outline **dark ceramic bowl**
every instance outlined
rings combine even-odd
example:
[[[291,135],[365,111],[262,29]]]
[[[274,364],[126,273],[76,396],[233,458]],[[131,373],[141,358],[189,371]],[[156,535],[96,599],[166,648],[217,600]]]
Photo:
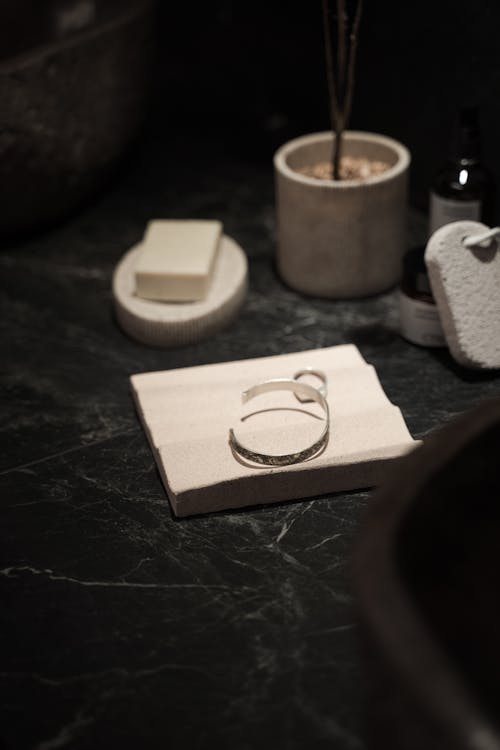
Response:
[[[426,439],[423,447],[398,463],[391,480],[373,501],[363,524],[355,557],[354,573],[368,665],[367,728],[367,747],[401,750],[500,750],[500,400],[487,403]]]
[[[145,0],[4,0],[0,10],[0,235],[12,235],[50,224],[67,214],[99,187],[137,132],[143,116],[151,48],[151,1]]]

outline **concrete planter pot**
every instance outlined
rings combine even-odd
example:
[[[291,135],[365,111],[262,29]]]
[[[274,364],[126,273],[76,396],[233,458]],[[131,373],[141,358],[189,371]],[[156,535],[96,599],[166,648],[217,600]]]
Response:
[[[365,180],[319,180],[299,174],[296,169],[330,159],[333,135],[329,132],[312,134],[290,141],[277,151],[274,158],[276,182],[278,232],[278,269],[285,282],[295,289],[309,295],[336,298],[362,297],[386,290],[399,280],[401,269],[401,258],[406,246],[407,190],[410,155],[407,149],[395,140],[377,134],[349,131],[344,134],[343,155],[385,161],[392,165],[385,173]]]

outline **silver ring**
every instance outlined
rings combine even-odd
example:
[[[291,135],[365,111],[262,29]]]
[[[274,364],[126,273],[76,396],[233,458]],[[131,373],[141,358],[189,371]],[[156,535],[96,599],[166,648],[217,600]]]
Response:
[[[321,370],[316,369],[312,367],[307,367],[298,371],[294,374],[293,379],[296,380],[301,377],[305,375],[312,375],[318,378],[323,382],[318,386],[317,389],[326,399],[327,395],[327,378],[325,373]],[[312,401],[313,399],[301,397],[299,394],[295,394],[297,400],[303,403],[307,403]]]
[[[301,396],[305,401],[318,403],[323,409],[325,414],[325,425],[319,438],[311,445],[300,451],[290,454],[280,454],[276,455],[257,452],[246,447],[239,441],[231,427],[229,431],[229,445],[236,454],[247,460],[260,465],[281,466],[302,462],[318,454],[328,444],[330,427],[330,416],[328,402],[320,390],[306,383],[302,383],[294,379],[282,378],[276,378],[253,386],[242,393],[242,403],[245,403],[257,396],[270,391],[281,390],[291,391],[297,396]]]

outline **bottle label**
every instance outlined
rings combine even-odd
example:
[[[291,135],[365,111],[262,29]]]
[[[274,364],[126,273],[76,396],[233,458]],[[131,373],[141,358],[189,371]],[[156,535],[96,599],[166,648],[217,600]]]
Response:
[[[480,220],[481,212],[481,201],[477,200],[471,201],[461,201],[444,198],[431,191],[430,212],[430,234],[433,234],[440,227],[456,221],[467,220]]]
[[[400,292],[400,323],[401,333],[404,337],[411,342],[422,346],[433,347],[441,347],[447,345],[444,336],[437,307],[435,304],[411,298],[402,292]]]

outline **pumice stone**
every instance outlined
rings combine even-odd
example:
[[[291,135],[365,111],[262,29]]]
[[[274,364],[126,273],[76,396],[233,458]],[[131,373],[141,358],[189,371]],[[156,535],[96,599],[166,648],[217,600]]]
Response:
[[[464,243],[467,238],[480,236],[490,229],[483,224],[473,221],[460,221],[443,226],[431,236],[426,249],[425,258],[433,294],[439,309],[442,326],[451,354],[458,363],[467,367],[490,369],[500,368],[500,242],[498,237],[469,247]]]

